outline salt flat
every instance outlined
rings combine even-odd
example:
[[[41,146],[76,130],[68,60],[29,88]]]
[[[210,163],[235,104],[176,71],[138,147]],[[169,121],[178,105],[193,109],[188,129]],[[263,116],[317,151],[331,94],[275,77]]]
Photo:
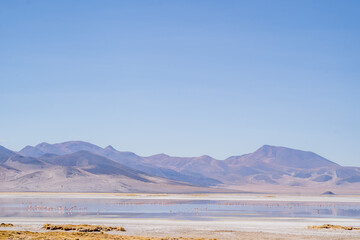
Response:
[[[218,218],[214,217],[206,220],[183,220],[175,219],[143,218],[93,217],[89,216],[83,217],[30,217],[8,217],[2,216],[0,211],[1,222],[13,223],[16,227],[11,229],[14,230],[45,231],[41,228],[44,223],[64,224],[62,223],[83,224],[101,224],[115,226],[123,226],[127,231],[121,234],[133,236],[142,236],[163,237],[167,236],[176,237],[198,237],[224,239],[224,240],[231,239],[360,239],[360,231],[333,230],[325,229],[321,230],[315,229],[306,229],[311,225],[318,225],[329,224],[360,227],[360,219],[355,217],[343,218],[310,218],[288,217],[236,217]],[[25,198],[29,199],[36,198],[52,198],[65,199],[69,198],[88,199],[136,199],[140,200],[153,199],[176,200],[232,200],[255,201],[295,201],[324,203],[329,202],[360,203],[360,196],[322,196],[276,195],[254,194],[149,194],[143,193],[133,194],[111,193],[0,193],[0,199],[19,198]]]
[[[175,200],[228,200],[251,201],[286,201],[309,202],[345,202],[360,203],[360,195],[302,195],[270,194],[215,194],[211,193],[207,194],[158,194],[136,193],[48,193],[26,192],[4,192],[0,194],[0,198],[76,198],[100,198],[104,199],[108,198],[115,199],[137,199],[141,200],[150,199]]]

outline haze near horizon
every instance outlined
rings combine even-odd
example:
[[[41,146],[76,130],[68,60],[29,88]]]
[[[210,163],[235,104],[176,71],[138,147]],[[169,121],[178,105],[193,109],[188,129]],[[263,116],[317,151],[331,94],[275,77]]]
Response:
[[[175,156],[198,156],[206,154],[218,159],[251,152],[266,144],[316,152],[330,160],[343,165],[358,165],[360,152],[358,136],[360,132],[360,77],[359,63],[360,57],[360,17],[357,10],[360,6],[359,1],[226,1],[169,2],[163,1],[1,1],[0,6],[0,84],[0,103],[1,120],[0,145],[15,150],[42,142],[54,143],[75,140],[88,141],[103,147],[110,144],[119,150],[136,152],[144,157],[163,152]]]

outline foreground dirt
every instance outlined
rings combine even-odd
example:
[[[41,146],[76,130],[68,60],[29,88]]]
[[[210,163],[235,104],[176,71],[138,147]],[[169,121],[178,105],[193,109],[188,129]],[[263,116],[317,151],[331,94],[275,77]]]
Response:
[[[295,221],[272,219],[266,221],[258,220],[254,221],[246,220],[230,222],[214,221],[207,222],[201,221],[183,221],[131,219],[107,220],[110,221],[116,221],[110,229],[122,229],[126,231],[103,231],[98,226],[108,229],[109,223],[105,225],[95,225],[93,221],[91,226],[83,223],[77,225],[67,224],[40,224],[32,219],[21,219],[33,222],[28,224],[12,222],[13,223],[4,223],[0,230],[0,239],[27,240],[33,239],[37,240],[41,239],[50,240],[62,240],[67,239],[71,240],[80,239],[90,240],[94,239],[127,240],[194,240],[207,239],[228,240],[249,240],[251,239],[280,240],[345,240],[360,239],[360,231],[353,228],[344,227],[338,228],[325,228],[322,226],[338,226],[329,224],[325,225],[317,224],[313,221],[308,226],[309,221],[299,220]],[[350,226],[350,223],[354,223],[358,220],[346,220],[347,225],[342,221],[343,226]],[[99,232],[88,232],[91,230],[99,230]],[[105,221],[100,219],[101,224]]]
[[[229,239],[229,238],[224,237],[216,238],[208,238],[209,237],[220,233],[225,234],[229,233],[233,236],[230,239],[245,240],[257,239],[272,240],[342,240],[357,239],[350,236],[333,236],[329,235],[325,236],[303,235],[284,234],[260,232],[251,232],[229,231],[212,231],[207,233],[203,233],[207,238],[197,238],[179,237],[155,237],[127,236],[109,233],[99,232],[101,233],[87,232],[72,232],[64,231],[42,232],[22,231],[4,230],[0,230],[0,239],[23,240],[78,240],[82,239],[87,240],[103,239],[116,240],[214,240]],[[192,234],[200,234],[195,232]]]
[[[159,238],[155,237],[129,236],[116,235],[105,233],[93,233],[71,232],[55,231],[57,232],[41,232],[21,231],[17,231],[5,230],[0,232],[0,239],[23,240],[78,240],[82,239],[87,240],[103,239],[114,240],[208,240],[220,240],[224,238],[203,238],[163,237]],[[243,240],[259,239],[268,240],[336,240],[345,240],[356,239],[348,236],[339,237],[323,236],[306,236],[302,235],[280,234],[269,233],[259,232],[235,232],[229,231],[229,233],[236,234],[236,237],[232,239]],[[215,231],[212,233],[207,234],[213,234],[217,232]]]

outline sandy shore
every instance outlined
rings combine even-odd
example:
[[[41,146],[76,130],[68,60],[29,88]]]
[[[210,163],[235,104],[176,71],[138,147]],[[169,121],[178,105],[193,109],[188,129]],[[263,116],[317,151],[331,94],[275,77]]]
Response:
[[[0,228],[0,230],[16,230],[39,231],[43,232],[42,225],[46,223],[59,224],[102,224],[112,226],[123,226],[128,231],[119,233],[115,232],[110,234],[121,234],[131,236],[168,237],[211,238],[215,238],[224,240],[249,239],[322,239],[326,240],[335,239],[360,239],[360,231],[356,230],[349,231],[345,230],[315,229],[307,229],[307,226],[329,224],[360,227],[360,219],[342,218],[262,218],[258,217],[244,218],[236,218],[214,219],[207,221],[156,219],[116,218],[93,218],[85,217],[55,218],[31,218],[5,217],[0,215],[1,222],[12,223],[16,226],[12,228]],[[87,193],[1,193],[0,198],[21,198],[104,198],[127,199],[181,199],[214,200],[283,201],[335,202],[360,202],[360,196],[307,196],[285,195],[237,194],[148,194]]]
[[[360,231],[333,230],[325,229],[321,230],[313,229],[306,229],[310,225],[321,225],[325,223],[347,226],[360,225],[360,219],[333,219],[313,218],[309,219],[301,218],[296,219],[276,218],[231,219],[219,221],[201,221],[179,220],[151,219],[133,219],[85,218],[73,218],[69,219],[59,218],[2,218],[2,221],[16,225],[12,228],[0,228],[0,230],[15,230],[38,231],[43,232],[42,225],[46,223],[61,224],[101,224],[115,226],[123,226],[127,231],[124,233],[115,232],[110,234],[119,234],[133,236],[166,237],[168,236],[173,237],[210,238],[214,238],[226,240],[237,239],[360,239]]]

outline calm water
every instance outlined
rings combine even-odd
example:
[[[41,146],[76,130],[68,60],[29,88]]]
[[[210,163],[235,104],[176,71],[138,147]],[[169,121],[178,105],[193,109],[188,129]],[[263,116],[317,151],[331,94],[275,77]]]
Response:
[[[102,199],[81,199],[77,198],[71,199],[67,198],[61,199],[46,199],[42,198],[34,199],[24,198],[6,199],[0,199],[0,217],[62,217],[66,218],[77,217],[128,218],[157,218],[176,219],[207,220],[231,217],[312,217],[345,218],[360,218],[360,203],[340,203],[296,202],[256,201],[234,201],[182,200],[160,200]]]

